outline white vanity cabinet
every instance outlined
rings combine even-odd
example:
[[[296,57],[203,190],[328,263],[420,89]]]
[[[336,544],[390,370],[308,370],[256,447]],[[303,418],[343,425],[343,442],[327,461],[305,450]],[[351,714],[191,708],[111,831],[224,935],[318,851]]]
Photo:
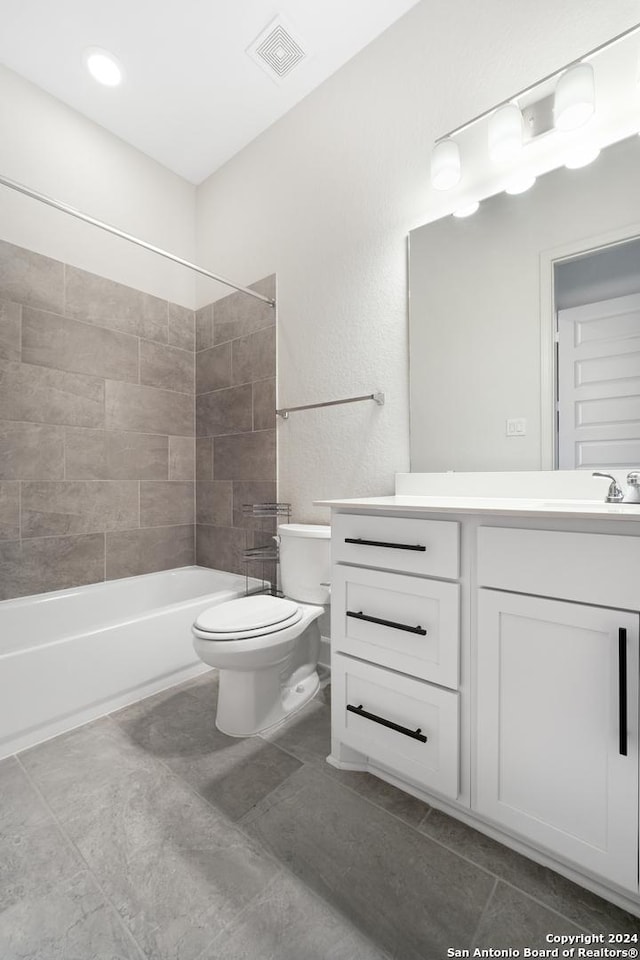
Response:
[[[476,783],[475,809],[489,819],[588,870],[635,892],[638,882],[638,756],[637,748],[638,614],[487,589],[479,590],[477,642]]]
[[[474,648],[476,656],[476,790],[474,808],[484,816],[600,876],[636,892],[638,888],[638,740],[639,614],[640,602],[640,537],[482,526],[478,529],[476,575],[479,584]]]
[[[640,916],[639,849],[640,507],[592,516],[579,508],[478,500],[476,509],[434,495],[419,510],[419,496],[332,503],[332,751],[328,761],[343,769],[369,771],[549,866]]]

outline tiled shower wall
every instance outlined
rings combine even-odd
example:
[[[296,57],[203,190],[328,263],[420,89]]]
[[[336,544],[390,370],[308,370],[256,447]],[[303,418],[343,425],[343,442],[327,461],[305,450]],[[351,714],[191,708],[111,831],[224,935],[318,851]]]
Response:
[[[268,541],[276,526],[245,518],[242,505],[276,500],[276,315],[273,307],[239,293],[234,293],[196,312],[196,522],[196,555],[198,564],[243,574],[242,553],[245,547]],[[270,276],[253,285],[252,289],[270,298],[276,297],[275,276]],[[254,576],[262,576],[260,565],[249,569]]]
[[[194,563],[194,313],[188,309],[4,242],[0,242],[0,599],[150,572]]]

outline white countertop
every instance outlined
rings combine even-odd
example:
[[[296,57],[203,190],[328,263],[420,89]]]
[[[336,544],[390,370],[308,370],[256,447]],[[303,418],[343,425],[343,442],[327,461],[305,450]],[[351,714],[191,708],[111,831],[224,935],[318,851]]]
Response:
[[[553,500],[495,497],[497,498],[460,496],[426,496],[396,495],[383,497],[315,501],[315,505],[333,508],[361,510],[375,512],[423,512],[433,514],[493,514],[497,515],[550,517],[635,520],[640,521],[640,504],[609,503],[593,500]]]

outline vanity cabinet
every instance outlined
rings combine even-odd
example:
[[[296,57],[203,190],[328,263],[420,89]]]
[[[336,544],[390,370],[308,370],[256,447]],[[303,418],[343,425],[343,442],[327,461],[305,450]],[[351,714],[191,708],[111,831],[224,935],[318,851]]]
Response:
[[[553,505],[502,508],[480,499],[476,512],[436,497],[420,511],[413,496],[402,515],[395,499],[332,504],[332,750],[328,761],[339,768],[371,772],[551,867],[640,916],[639,845],[640,514],[630,522],[622,513],[599,517],[552,514]]]
[[[637,740],[638,690],[638,614],[481,588],[478,599],[476,747],[477,767],[475,810],[491,820],[590,871],[635,892],[638,882],[638,763]]]

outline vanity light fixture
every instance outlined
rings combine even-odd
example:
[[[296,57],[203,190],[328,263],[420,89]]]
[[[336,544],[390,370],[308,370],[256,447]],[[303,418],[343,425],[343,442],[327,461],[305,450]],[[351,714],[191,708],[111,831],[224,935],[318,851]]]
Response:
[[[453,139],[443,139],[434,145],[431,158],[431,181],[434,188],[438,190],[448,190],[459,182],[461,175],[461,165],[459,145]]]
[[[512,177],[505,189],[505,193],[512,195],[519,195],[529,190],[536,183],[536,178],[533,174],[523,171]]]
[[[85,65],[90,73],[96,81],[106,86],[114,87],[119,85],[122,81],[124,73],[122,67],[114,56],[104,49],[96,47],[90,47],[84,53],[84,59]]]
[[[464,218],[468,217],[472,215],[478,210],[480,205],[478,201],[473,201],[460,208],[453,212],[453,216],[457,218]]]
[[[495,162],[501,163],[513,160],[521,153],[523,144],[523,118],[519,107],[514,102],[500,107],[489,117],[488,126],[488,146],[490,159]]]
[[[637,100],[629,95],[630,80],[635,77],[640,88],[638,52],[639,22],[574,60],[457,127],[442,134],[433,147],[431,158],[431,186],[438,191],[451,191],[450,195],[432,199],[435,216],[470,216],[478,207],[467,200],[473,195],[479,202],[502,191],[511,195],[522,194],[534,185],[536,177],[563,166],[576,170],[596,160],[601,146],[616,142],[639,130]],[[589,124],[586,137],[581,134],[585,124]],[[598,103],[596,111],[596,73],[598,88]]]
[[[591,118],[595,110],[595,84],[593,68],[590,63],[582,62],[571,67],[560,76],[556,86],[554,98],[554,122],[557,129],[564,131],[570,131],[582,126]]]
[[[586,166],[595,161],[598,157],[600,153],[600,147],[593,144],[583,144],[572,149],[567,156],[565,160],[565,167],[569,169],[578,169]]]

